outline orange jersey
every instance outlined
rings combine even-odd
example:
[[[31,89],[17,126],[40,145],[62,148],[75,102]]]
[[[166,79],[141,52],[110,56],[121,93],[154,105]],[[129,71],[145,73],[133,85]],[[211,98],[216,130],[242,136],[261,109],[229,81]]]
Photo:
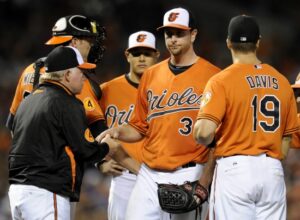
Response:
[[[104,120],[104,117],[100,107],[98,104],[97,98],[95,94],[93,93],[90,82],[86,80],[83,87],[81,94],[77,95],[77,99],[78,97],[84,104],[85,110],[89,125],[90,124],[98,120]],[[34,71],[33,64],[31,64],[24,70],[19,80],[16,90],[14,98],[12,104],[10,108],[10,111],[14,116],[21,102],[25,97],[31,93],[33,89]],[[41,74],[43,73],[44,69],[41,69]]]
[[[209,150],[205,147],[198,144],[194,141],[192,134],[193,123],[196,118],[202,93],[208,80],[216,73],[221,70],[207,61],[199,57],[198,61],[192,66],[182,73],[175,75],[169,68],[168,60],[165,60],[151,67],[145,71],[139,86],[136,106],[133,117],[128,123],[145,136],[144,141],[144,146],[142,150],[142,159],[151,169],[173,170],[187,163],[192,161],[200,163],[205,163],[208,158],[208,154]]]
[[[300,146],[300,131],[297,132],[293,134],[292,133],[292,138],[291,147],[294,148],[298,148],[299,150]],[[300,114],[298,114],[298,122],[300,125]]]
[[[109,128],[118,126],[124,123],[128,123],[128,122],[132,115],[135,105],[137,94],[137,89],[138,85],[130,81],[126,75],[123,75],[112,80],[108,82],[101,84],[102,95],[101,99],[99,103],[102,109],[105,114],[106,123]],[[129,155],[141,163],[141,150],[144,142],[140,141],[135,143],[127,143],[123,142],[122,145],[126,150]]]
[[[201,104],[198,119],[208,119],[213,121],[220,126],[216,135],[217,143],[215,154],[217,157],[237,155],[257,155],[265,153],[274,158],[282,159],[283,157],[281,150],[282,137],[293,133],[300,129],[297,120],[296,104],[293,92],[289,83],[285,77],[272,67],[266,64],[257,65],[247,64],[233,64],[220,73],[215,76],[208,82]]]

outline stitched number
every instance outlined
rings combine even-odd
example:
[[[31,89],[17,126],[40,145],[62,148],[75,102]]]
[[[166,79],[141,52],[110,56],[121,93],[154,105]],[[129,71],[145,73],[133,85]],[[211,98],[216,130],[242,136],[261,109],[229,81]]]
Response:
[[[255,95],[251,103],[251,107],[253,108],[253,132],[257,132],[257,125],[258,125],[266,132],[273,132],[277,130],[280,124],[280,102],[277,98],[276,96],[267,95],[262,98],[259,101],[257,95]],[[258,121],[258,113],[259,113],[267,120],[262,119]]]
[[[183,125],[183,128],[178,129],[178,130],[181,135],[185,135],[186,136],[190,134],[192,130],[193,120],[191,118],[187,117],[184,117],[180,119],[180,123],[184,124]]]

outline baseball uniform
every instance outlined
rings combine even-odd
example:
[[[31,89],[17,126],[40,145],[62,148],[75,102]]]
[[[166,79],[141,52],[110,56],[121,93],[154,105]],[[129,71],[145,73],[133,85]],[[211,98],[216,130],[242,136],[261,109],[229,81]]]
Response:
[[[129,79],[128,75],[123,75],[101,85],[102,97],[100,101],[100,106],[104,113],[105,111],[105,117],[107,124],[108,128],[120,126],[124,123],[128,123],[131,117],[135,107],[135,103],[137,95],[137,90],[138,84],[134,83]],[[128,200],[136,180],[136,175],[132,174],[125,170],[122,175],[112,178],[109,196],[108,213],[108,219],[124,219],[128,202]],[[122,145],[123,147],[131,157],[140,162],[141,162],[141,157],[142,141],[134,143],[127,143],[123,142]]]
[[[280,161],[283,157],[281,147],[282,137],[293,133],[299,130],[296,114],[296,104],[292,89],[286,78],[269,65],[265,64],[233,64],[209,80],[202,99],[198,119],[207,119],[216,123],[219,127],[216,136],[217,143],[214,155],[218,158],[215,171],[210,200],[210,219],[285,219],[286,213],[286,193],[283,169]]]
[[[126,220],[171,219],[195,219],[195,211],[178,215],[171,215],[162,211],[160,207],[157,195],[157,183],[172,183],[181,184],[185,181],[193,181],[198,180],[202,172],[203,165],[207,161],[209,150],[203,146],[195,143],[192,136],[192,131],[193,123],[196,118],[202,93],[208,79],[220,70],[204,59],[198,57],[198,61],[184,71],[178,74],[173,73],[170,69],[169,59],[161,62],[146,70],[141,80],[138,91],[137,100],[133,116],[128,123],[144,135],[144,142],[141,155],[143,163],[139,172],[135,186],[130,197],[126,215]]]
[[[94,122],[98,120],[104,120],[104,116],[100,107],[98,103],[98,99],[92,89],[91,84],[89,80],[85,80],[84,85],[82,92],[76,97],[79,99],[83,102],[86,114],[88,120],[88,124],[92,124]],[[34,64],[31,64],[23,71],[18,83],[15,94],[12,104],[10,108],[10,114],[15,115],[18,108],[21,102],[25,97],[31,93],[33,89],[34,71],[35,71],[33,67]],[[41,72],[41,75],[44,71],[43,67],[40,72]]]

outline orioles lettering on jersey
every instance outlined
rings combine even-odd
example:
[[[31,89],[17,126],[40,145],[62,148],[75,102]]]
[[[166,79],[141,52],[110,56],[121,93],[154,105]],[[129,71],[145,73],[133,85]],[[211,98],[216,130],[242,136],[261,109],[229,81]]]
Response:
[[[128,123],[134,109],[134,105],[132,104],[130,105],[128,110],[120,110],[119,111],[118,106],[112,104],[107,106],[105,114],[105,118],[107,119],[107,125],[110,129],[111,128],[115,126],[119,126],[123,124],[124,123]]]
[[[161,95],[159,95],[153,94],[153,93],[152,89],[147,91],[147,95],[149,106],[149,111],[152,112],[148,115],[147,120],[149,121],[154,118],[162,115],[175,113],[175,112],[191,110],[198,110],[199,108],[200,101],[202,94],[198,95],[198,94],[194,92],[194,88],[190,87],[185,90],[181,94],[176,92],[170,93],[169,97],[167,99],[166,96],[168,93],[167,89],[164,90]]]

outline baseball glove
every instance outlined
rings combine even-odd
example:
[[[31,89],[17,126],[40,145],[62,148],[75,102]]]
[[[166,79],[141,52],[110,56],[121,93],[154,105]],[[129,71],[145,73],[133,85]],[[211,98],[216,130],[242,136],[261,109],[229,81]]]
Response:
[[[158,184],[158,196],[160,205],[163,210],[169,213],[177,214],[182,213],[188,212],[195,209],[205,202],[208,198],[208,190],[196,181],[192,182],[186,182],[182,185],[172,184]]]

